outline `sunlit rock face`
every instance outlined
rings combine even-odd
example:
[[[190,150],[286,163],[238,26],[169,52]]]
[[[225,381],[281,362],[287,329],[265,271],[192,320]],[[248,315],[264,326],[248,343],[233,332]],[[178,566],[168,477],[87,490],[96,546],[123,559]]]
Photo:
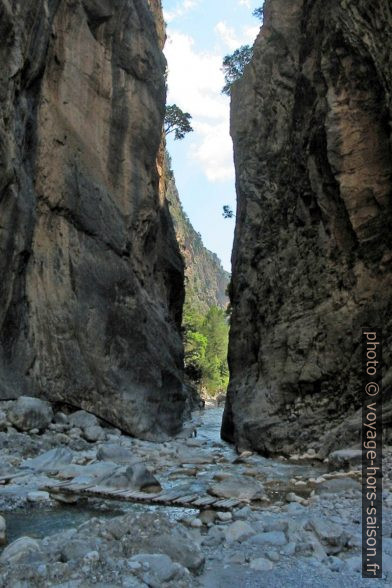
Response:
[[[166,182],[165,193],[168,203],[181,253],[183,257],[185,266],[186,298],[187,303],[194,309],[202,313],[207,313],[212,306],[216,306],[226,309],[228,302],[227,289],[231,275],[223,269],[221,262],[217,255],[206,248],[199,233],[193,227],[182,206],[174,174],[170,167],[170,158],[166,154],[165,165],[165,178]]]
[[[160,3],[156,0],[35,0],[11,2],[0,0],[0,50],[2,67],[0,73],[0,219],[0,398],[11,398],[20,395],[36,395],[89,410],[133,435],[157,439],[180,429],[185,403],[182,380],[183,353],[180,332],[183,295],[183,267],[166,201],[159,196],[157,164],[165,105],[165,60],[161,50],[164,34]]]
[[[279,452],[290,453],[312,446],[325,455],[332,449],[360,443],[361,371],[361,327],[384,327],[384,365],[391,366],[392,301],[391,196],[392,187],[391,112],[392,72],[392,14],[389,0],[342,0],[305,2],[298,0],[266,0],[264,24],[255,45],[253,61],[233,90],[231,127],[234,143],[238,199],[237,222],[233,256],[232,327],[229,351],[231,380],[222,431],[225,438],[267,454]],[[390,394],[392,371],[384,369],[385,392],[384,419],[390,436],[392,420]]]

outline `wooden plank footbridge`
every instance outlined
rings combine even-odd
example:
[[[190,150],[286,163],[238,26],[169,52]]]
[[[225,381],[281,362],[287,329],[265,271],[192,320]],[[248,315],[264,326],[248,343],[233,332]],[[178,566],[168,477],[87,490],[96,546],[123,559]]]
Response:
[[[235,498],[224,499],[208,495],[192,494],[185,494],[183,490],[174,489],[167,490],[163,490],[158,493],[151,493],[129,490],[112,489],[107,487],[91,484],[75,484],[72,480],[68,481],[45,485],[41,489],[53,494],[62,494],[101,499],[122,501],[152,505],[158,505],[172,507],[204,509],[210,509],[222,511],[229,511],[238,506],[248,504]]]

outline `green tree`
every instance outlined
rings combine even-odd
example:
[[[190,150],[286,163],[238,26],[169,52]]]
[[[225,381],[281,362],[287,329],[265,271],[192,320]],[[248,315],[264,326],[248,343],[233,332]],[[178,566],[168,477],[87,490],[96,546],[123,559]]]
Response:
[[[219,390],[223,391],[227,388],[228,380],[227,351],[228,345],[228,334],[229,330],[225,311],[218,307],[212,306],[206,315],[202,328],[202,333],[207,337],[207,344],[203,369],[203,379],[207,388],[214,396]]]
[[[253,48],[248,45],[243,45],[232,54],[224,56],[222,68],[225,79],[225,84],[222,90],[223,94],[230,95],[233,83],[241,78],[244,72],[245,67],[251,60],[253,53]]]
[[[219,357],[225,357],[227,350],[227,335],[228,333],[226,319],[224,310],[216,306],[212,306],[207,313],[202,328],[202,332],[208,338],[207,353]]]
[[[234,217],[235,216],[233,211],[229,205],[224,205],[223,208],[222,216],[226,219],[230,219]]]
[[[264,17],[264,6],[260,6],[262,7],[257,8],[253,11],[252,15],[262,21],[263,21]]]
[[[193,131],[193,129],[190,123],[192,118],[190,114],[182,111],[176,104],[172,105],[167,105],[166,110],[164,125],[164,129],[166,136],[172,133],[174,133],[175,140],[182,140],[189,133]]]
[[[219,391],[223,391],[227,388],[229,375],[227,361],[228,334],[229,328],[225,310],[215,306],[211,307],[205,315],[200,315],[189,303],[185,305],[183,326],[185,354],[185,368],[188,375],[194,382],[205,387],[208,393],[213,396]]]

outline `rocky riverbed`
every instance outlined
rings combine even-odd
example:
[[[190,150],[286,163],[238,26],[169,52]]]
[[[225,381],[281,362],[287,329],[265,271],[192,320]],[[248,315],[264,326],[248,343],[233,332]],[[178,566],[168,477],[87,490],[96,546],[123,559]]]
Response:
[[[247,452],[239,455],[218,437],[222,410],[214,407],[196,414],[181,436],[161,444],[133,439],[83,411],[72,412],[35,399],[22,398],[17,401],[0,403],[0,540],[4,545],[0,558],[0,587],[25,588],[30,587],[87,588],[91,586],[112,587],[234,587],[371,586],[371,581],[361,580],[361,533],[360,454],[353,449],[331,454],[327,461],[320,461],[311,446],[305,455],[269,459]],[[150,491],[175,487],[187,492],[239,498],[246,504],[230,513],[71,498],[66,495],[52,495],[42,490],[48,483],[68,479],[82,483],[95,482],[110,488],[126,488]],[[392,450],[386,447],[384,465],[384,578],[381,583],[391,586],[392,578]]]

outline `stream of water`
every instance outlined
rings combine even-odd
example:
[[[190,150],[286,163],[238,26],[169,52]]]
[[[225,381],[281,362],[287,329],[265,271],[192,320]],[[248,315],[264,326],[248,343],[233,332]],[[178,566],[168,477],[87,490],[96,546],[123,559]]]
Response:
[[[6,512],[4,515],[6,520],[8,543],[24,535],[36,538],[41,538],[81,524],[92,517],[111,517],[120,515],[131,511],[135,512],[160,510],[166,512],[171,519],[175,520],[187,514],[197,514],[194,509],[187,510],[180,508],[153,506],[131,503],[94,501],[90,500],[72,505],[65,505],[59,504],[54,507],[43,507],[29,506],[23,511]],[[282,493],[287,492],[287,480],[299,475],[318,476],[322,473],[322,466],[313,466],[306,464],[299,464],[264,458],[255,454],[252,458],[251,466],[261,472],[266,483],[271,482],[275,487],[269,489],[270,495],[278,501]],[[218,451],[233,471],[233,462],[237,456],[233,447],[220,439],[220,430],[223,408],[209,408],[194,413],[194,419],[197,424],[197,439],[203,442],[203,448],[213,452]],[[194,478],[178,475],[174,479],[170,479],[170,470],[164,480],[165,487],[171,487],[185,485],[193,492],[198,492],[204,483],[208,483],[216,473],[224,471],[225,466],[219,466],[215,463],[203,465],[203,470]],[[279,484],[284,484],[283,490]]]

